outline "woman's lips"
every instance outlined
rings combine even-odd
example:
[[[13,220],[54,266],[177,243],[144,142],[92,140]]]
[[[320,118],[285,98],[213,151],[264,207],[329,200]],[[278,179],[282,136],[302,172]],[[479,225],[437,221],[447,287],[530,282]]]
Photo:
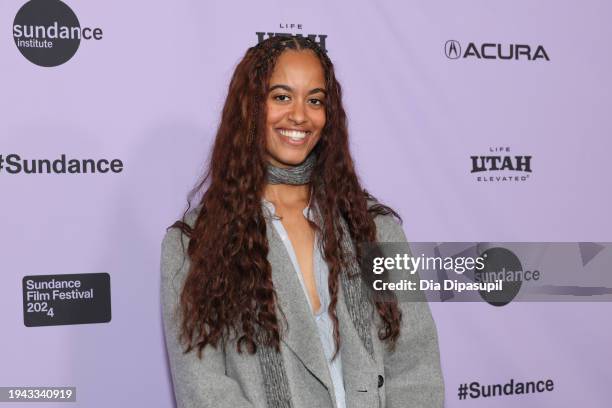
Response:
[[[295,146],[299,146],[305,144],[307,140],[311,133],[311,131],[303,131],[291,129],[277,128],[276,131],[282,141],[291,145]]]

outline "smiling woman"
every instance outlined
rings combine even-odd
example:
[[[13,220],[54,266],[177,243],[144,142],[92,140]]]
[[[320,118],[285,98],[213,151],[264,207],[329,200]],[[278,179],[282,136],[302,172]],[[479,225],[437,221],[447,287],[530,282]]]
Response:
[[[269,93],[266,102],[266,142],[268,161],[278,167],[297,165],[303,162],[321,137],[321,133],[326,121],[325,104],[325,79],[323,70],[318,58],[312,51],[287,51],[280,56],[270,79]]]
[[[400,304],[392,297],[377,301],[366,296],[365,283],[359,267],[359,243],[406,241],[396,213],[376,200],[361,187],[351,157],[341,89],[328,56],[313,41],[302,37],[273,37],[249,48],[233,74],[212,152],[209,169],[189,197],[203,192],[199,205],[168,229],[162,244],[162,298],[166,339],[178,407],[364,407],[442,407],[444,394],[435,326],[426,303]]]

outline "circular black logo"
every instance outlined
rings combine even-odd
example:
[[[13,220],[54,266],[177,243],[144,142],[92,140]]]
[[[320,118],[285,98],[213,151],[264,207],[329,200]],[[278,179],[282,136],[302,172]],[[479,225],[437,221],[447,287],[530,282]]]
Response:
[[[59,0],[29,0],[18,12],[14,20],[13,33],[15,44],[23,56],[34,64],[45,67],[52,67],[60,65],[70,60],[78,50],[81,40],[81,28],[78,18],[68,5]]]
[[[514,272],[522,271],[522,266],[518,257],[511,251],[505,248],[495,247],[484,251],[481,256],[484,258],[484,268],[480,270],[475,271],[476,280],[480,282],[490,282],[496,279],[502,280],[502,290],[496,291],[480,291],[479,294],[486,302],[494,306],[503,306],[511,302],[519,292],[522,284],[521,280],[513,279]]]
[[[445,44],[445,55],[450,59],[456,59],[460,57],[461,55],[461,46],[459,42],[455,40],[448,40]]]

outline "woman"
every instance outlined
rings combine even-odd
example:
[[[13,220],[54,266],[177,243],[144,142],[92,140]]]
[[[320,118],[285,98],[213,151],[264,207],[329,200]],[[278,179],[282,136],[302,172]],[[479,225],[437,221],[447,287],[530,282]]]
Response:
[[[443,389],[435,327],[426,303],[400,304],[396,301],[375,301],[366,296],[358,265],[358,243],[406,240],[392,210],[378,203],[360,186],[349,151],[346,117],[332,63],[313,41],[299,37],[273,37],[249,49],[232,77],[210,161],[209,170],[192,195],[206,188],[199,205],[168,230],[162,244],[162,297],[165,333],[178,407],[405,407],[442,407]]]

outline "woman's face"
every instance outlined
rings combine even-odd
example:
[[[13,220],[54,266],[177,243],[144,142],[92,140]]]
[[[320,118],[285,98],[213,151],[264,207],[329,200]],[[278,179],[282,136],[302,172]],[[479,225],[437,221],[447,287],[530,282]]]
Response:
[[[320,138],[322,130],[326,122],[325,103],[326,94],[324,72],[317,56],[310,50],[297,51],[286,50],[278,58],[270,79],[268,93],[266,100],[266,149],[269,161],[274,165],[281,167],[293,166],[302,163],[315,146]]]

